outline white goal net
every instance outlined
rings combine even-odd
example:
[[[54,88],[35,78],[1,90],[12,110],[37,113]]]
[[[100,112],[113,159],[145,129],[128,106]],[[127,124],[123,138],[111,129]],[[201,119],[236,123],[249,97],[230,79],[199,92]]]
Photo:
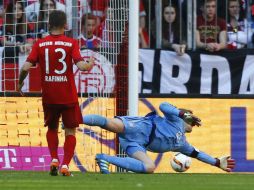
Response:
[[[27,78],[23,89],[25,93],[25,97],[21,97],[16,93],[19,71],[27,56],[30,51],[32,45],[36,40],[48,34],[48,14],[51,9],[58,9],[63,10],[67,13],[68,19],[68,26],[65,34],[79,40],[82,56],[85,58],[92,56],[95,58],[95,64],[92,70],[88,72],[81,72],[74,66],[75,81],[77,90],[80,95],[79,101],[83,114],[98,114],[109,117],[116,115],[116,95],[117,90],[116,79],[116,68],[120,59],[122,46],[123,42],[126,38],[128,21],[128,0],[61,0],[57,1],[31,0],[26,0],[20,1],[10,0],[3,3],[4,12],[2,19],[2,31],[0,53],[2,57],[0,64],[0,152],[0,170],[48,170],[50,161],[50,157],[47,149],[46,134],[46,129],[43,125],[43,112],[41,104],[40,83],[40,72],[38,67],[32,68]],[[115,140],[115,135],[99,128],[95,127],[90,127],[83,125],[77,131],[77,145],[75,155],[71,164],[71,169],[79,171],[98,171],[95,165],[95,154],[102,152],[113,155],[116,153],[117,144]],[[59,149],[60,159],[63,152],[64,132],[60,125],[59,129],[60,145]]]

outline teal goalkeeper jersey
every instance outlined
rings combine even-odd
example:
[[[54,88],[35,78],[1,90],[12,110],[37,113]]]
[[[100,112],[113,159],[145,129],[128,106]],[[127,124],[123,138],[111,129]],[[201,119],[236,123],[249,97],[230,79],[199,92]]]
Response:
[[[193,146],[188,143],[186,139],[185,132],[184,122],[179,116],[180,110],[168,103],[165,102],[160,104],[160,109],[164,115],[164,118],[156,114],[155,113],[145,117],[117,116],[117,118],[120,118],[123,122],[125,126],[125,132],[118,136],[128,141],[130,147],[132,142],[135,142],[146,148],[148,150],[152,152],[161,153],[171,151],[180,152],[188,156],[190,156],[194,150],[196,150]],[[199,153],[196,158],[212,165],[217,161],[212,157],[203,152],[197,150]],[[128,147],[128,143],[124,143],[123,147]]]
[[[184,121],[178,117],[179,113],[179,110],[170,104],[166,103],[162,103],[160,106],[160,110],[163,112],[164,116],[163,118],[155,113],[150,114],[146,117],[116,116],[123,121],[125,128],[125,132],[119,136],[130,142],[136,142],[141,145],[147,148],[147,150],[160,153],[170,151],[174,151],[185,145],[186,143],[184,124]]]

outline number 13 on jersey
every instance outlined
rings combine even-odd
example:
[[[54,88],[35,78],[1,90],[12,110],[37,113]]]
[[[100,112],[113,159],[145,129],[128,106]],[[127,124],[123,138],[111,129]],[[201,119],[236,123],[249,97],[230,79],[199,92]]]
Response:
[[[65,61],[66,55],[66,54],[65,50],[61,48],[57,48],[56,50],[55,48],[55,53],[61,52],[59,53],[61,53],[61,57],[62,58],[58,59],[58,63],[57,64],[62,64],[62,69],[60,70],[54,69],[54,73],[58,74],[62,74],[66,72],[67,68],[67,65]],[[50,74],[49,64],[54,64],[56,63],[50,63],[49,54],[49,49],[47,48],[45,48],[45,62],[46,66],[45,71],[46,69],[46,74]]]

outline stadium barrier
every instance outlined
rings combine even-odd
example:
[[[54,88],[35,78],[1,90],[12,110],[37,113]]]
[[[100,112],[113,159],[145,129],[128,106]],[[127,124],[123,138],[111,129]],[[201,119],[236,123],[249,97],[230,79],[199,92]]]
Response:
[[[139,58],[139,94],[146,94],[156,95],[165,94],[185,94],[186,96],[193,95],[207,94],[214,95],[218,94],[237,95],[254,95],[254,82],[253,78],[254,74],[254,50],[250,49],[222,51],[216,54],[209,53],[205,51],[188,51],[182,56],[177,56],[175,52],[167,50],[140,49]],[[95,66],[90,72],[80,72],[74,67],[75,80],[78,92],[87,93],[113,93],[115,86],[115,77],[114,64],[105,56],[97,52],[90,50],[82,50],[82,55],[86,58],[92,55],[95,57]],[[25,59],[25,56],[19,56],[18,61],[14,63],[6,62],[0,64],[0,81],[0,91],[16,91],[19,70]],[[35,67],[31,71],[28,78],[25,82],[24,92],[40,92],[40,79],[39,68]]]
[[[175,52],[166,50],[151,50],[141,49],[139,55],[140,86],[139,93],[144,94],[158,95],[163,94],[185,94],[187,98],[189,95],[212,94],[210,95],[223,94],[233,95],[246,94],[254,94],[254,82],[253,78],[254,74],[254,49],[231,50],[223,51],[216,53],[210,53],[206,51],[187,51],[187,53],[182,56],[178,56]]]

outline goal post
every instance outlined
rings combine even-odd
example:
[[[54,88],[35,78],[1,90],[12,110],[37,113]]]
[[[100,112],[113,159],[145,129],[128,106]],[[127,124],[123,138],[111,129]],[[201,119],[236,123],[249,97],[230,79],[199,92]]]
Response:
[[[132,116],[137,116],[138,114],[138,66],[139,40],[139,34],[138,36],[139,30],[139,1],[133,0],[129,0],[129,52],[129,62],[128,82],[129,86],[128,95],[128,105],[129,115]]]

